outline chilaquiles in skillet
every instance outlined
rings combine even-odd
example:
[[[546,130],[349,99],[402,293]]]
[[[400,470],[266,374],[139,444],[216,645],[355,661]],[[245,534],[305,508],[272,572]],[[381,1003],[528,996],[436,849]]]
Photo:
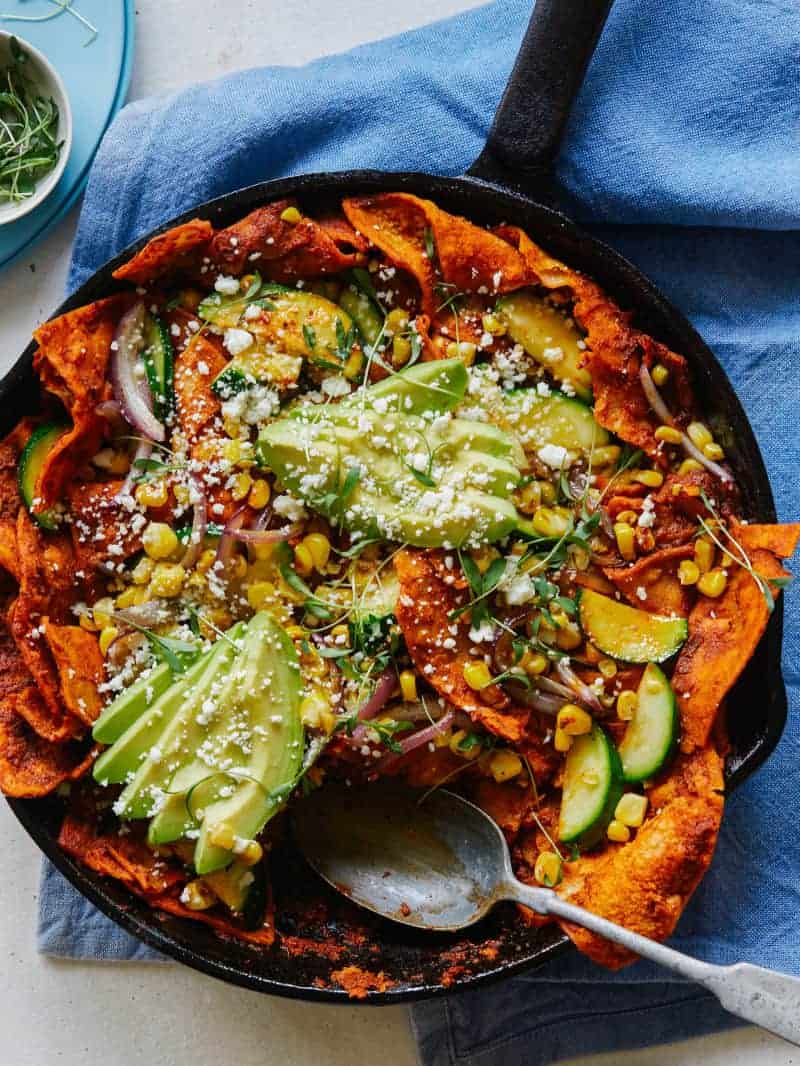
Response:
[[[284,808],[333,779],[361,781],[392,774],[423,790],[456,787],[489,812],[507,834],[518,875],[653,938],[666,938],[710,863],[723,809],[724,700],[763,634],[800,534],[800,526],[748,523],[726,455],[699,410],[686,360],[648,335],[590,279],[556,260],[513,225],[488,230],[407,193],[345,198],[334,213],[312,218],[292,199],[269,204],[221,231],[199,218],[157,236],[115,273],[125,290],[47,323],[36,332],[41,408],[18,422],[0,450],[0,555],[3,621],[0,684],[0,786],[9,797],[64,796],[63,848],[93,870],[121,881],[155,908],[201,921],[259,945],[273,942],[269,860]],[[632,956],[582,929],[565,929],[583,953],[611,968]]]

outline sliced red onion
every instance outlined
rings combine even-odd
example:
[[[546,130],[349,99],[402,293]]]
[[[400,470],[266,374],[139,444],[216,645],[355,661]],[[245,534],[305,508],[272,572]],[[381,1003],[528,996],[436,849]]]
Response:
[[[555,715],[565,703],[573,699],[571,695],[568,700],[561,696],[557,696],[544,693],[536,689],[526,689],[521,685],[514,685],[514,700],[531,709],[541,712]]]
[[[359,722],[366,722],[375,717],[383,708],[390,698],[397,683],[396,673],[393,667],[389,667],[380,675],[375,688],[371,696],[359,709],[356,716]],[[360,724],[353,732],[349,740],[355,745],[362,744],[368,727]]]
[[[374,767],[377,772],[383,770],[411,752],[434,741],[446,731],[452,723],[454,718],[454,711],[448,711],[437,722],[402,738],[398,740],[398,744],[402,748],[402,752],[393,752],[376,761]]]
[[[298,525],[291,525],[282,529],[273,529],[269,530],[263,529],[236,529],[228,531],[228,527],[224,532],[235,540],[250,544],[262,544],[277,543],[289,539],[297,533],[302,528]]]
[[[647,399],[656,416],[666,425],[675,426],[675,421],[663,400],[646,366],[642,364],[640,368],[640,380]],[[716,477],[724,482],[732,482],[733,478],[731,473],[715,462],[706,457],[702,451],[694,444],[686,433],[681,431],[681,445],[689,456],[693,458],[707,469]]]
[[[239,509],[229,520],[224,529],[217,548],[216,557],[216,563],[226,563],[230,560],[236,540],[235,534],[240,530],[247,517],[248,508],[246,506]]]
[[[535,680],[535,687],[545,692],[555,695],[561,696],[569,700],[574,699],[574,694],[572,690],[565,685],[555,681],[548,677],[542,676],[538,676]]]
[[[577,676],[564,658],[556,662],[556,670],[561,679],[574,695],[578,697],[578,701],[598,712],[602,712],[603,708],[596,693]]]
[[[110,373],[115,397],[119,403],[126,419],[135,429],[155,441],[164,442],[166,435],[165,427],[156,419],[152,409],[152,398],[146,379],[137,375],[137,365],[140,361],[144,342],[145,307],[143,301],[138,301],[122,317],[117,327],[112,345]]]
[[[192,477],[189,481],[190,487],[190,501],[193,507],[193,518],[186,551],[181,561],[182,568],[187,569],[194,565],[202,552],[204,540],[208,525],[208,507],[206,497],[198,480]]]
[[[137,464],[149,458],[153,450],[154,444],[148,440],[142,440],[138,445],[129,470],[127,475],[117,494],[117,500],[123,497],[132,495],[136,479],[141,476],[143,472]]]

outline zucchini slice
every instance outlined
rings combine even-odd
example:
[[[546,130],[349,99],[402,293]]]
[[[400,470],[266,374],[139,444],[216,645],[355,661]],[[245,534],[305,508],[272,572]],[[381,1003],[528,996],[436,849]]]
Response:
[[[581,627],[594,646],[609,656],[632,663],[657,663],[665,661],[677,652],[688,637],[688,622],[684,619],[654,615],[588,589],[583,589],[579,601],[579,614]]]
[[[588,454],[595,448],[607,445],[610,439],[608,432],[595,421],[591,408],[583,402],[554,389],[548,395],[542,396],[533,388],[522,388],[503,394],[506,410],[507,428],[516,436],[526,453],[534,453],[547,444],[563,447],[576,458],[582,453]]]
[[[339,298],[339,304],[355,323],[362,338],[370,345],[374,345],[383,331],[384,317],[369,297],[354,286],[344,288]]]
[[[588,370],[581,366],[585,351],[578,345],[583,343],[583,335],[574,322],[551,304],[530,290],[520,290],[502,298],[497,304],[496,311],[507,325],[508,333],[515,342],[522,345],[526,352],[547,369],[557,380],[569,383],[578,396],[587,399],[591,397],[591,376]]]
[[[678,737],[679,719],[675,697],[669,681],[657,665],[649,663],[642,677],[637,693],[636,709],[618,749],[625,781],[633,783],[640,782],[654,776],[674,754]]]
[[[623,791],[622,770],[618,754],[610,738],[603,728],[595,723],[591,733],[575,738],[566,756],[559,824],[559,838],[566,843],[575,843],[584,847],[590,847],[601,839],[614,814],[615,809]]]
[[[27,509],[35,521],[44,529],[53,530],[57,527],[56,516],[51,512],[35,512],[34,507],[37,482],[46,457],[56,442],[70,427],[66,424],[58,422],[44,424],[36,428],[22,451],[18,465],[18,482],[20,493]]]
[[[159,420],[164,421],[172,410],[174,405],[174,352],[170,337],[165,325],[160,319],[152,315],[148,315],[145,327],[145,335],[146,347],[142,355],[148,384],[153,398],[154,412]]]

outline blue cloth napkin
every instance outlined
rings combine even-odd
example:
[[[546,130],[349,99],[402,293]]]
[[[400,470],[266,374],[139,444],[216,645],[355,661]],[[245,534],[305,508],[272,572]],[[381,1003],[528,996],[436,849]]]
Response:
[[[558,171],[569,211],[636,263],[689,315],[722,360],[760,437],[783,519],[800,516],[795,349],[800,332],[800,195],[800,96],[796,59],[800,38],[800,8],[791,0],[673,0],[670,4],[617,0],[570,122]],[[504,0],[441,23],[299,68],[273,68],[243,72],[166,97],[136,102],[123,110],[103,142],[89,182],[69,280],[73,288],[134,237],[201,200],[259,180],[306,171],[367,167],[460,173],[479,152],[530,14],[530,0]],[[494,987],[416,1006],[412,1013],[424,1066],[540,1066],[576,1054],[670,1041],[733,1024],[708,996],[643,964],[612,977],[573,954]],[[731,797],[715,862],[681,922],[673,943],[685,951],[721,963],[744,959],[800,974],[800,842],[796,831],[800,754],[798,712],[798,590],[788,589],[784,662],[792,709],[786,734],[766,767]],[[76,895],[51,868],[44,869],[38,944],[43,952],[71,957],[142,959],[153,956]]]

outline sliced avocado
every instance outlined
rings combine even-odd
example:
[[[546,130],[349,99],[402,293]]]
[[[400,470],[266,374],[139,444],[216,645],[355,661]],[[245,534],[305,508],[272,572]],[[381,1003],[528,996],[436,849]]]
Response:
[[[317,409],[325,418],[346,423],[352,421],[354,411],[373,409],[382,414],[397,412],[407,415],[420,415],[453,410],[464,398],[468,382],[468,373],[461,359],[427,361],[402,370],[366,387],[361,388],[340,403]],[[302,404],[294,407],[291,412],[293,417],[311,418],[315,408]]]
[[[569,383],[578,395],[587,399],[591,396],[591,374],[581,365],[585,352],[578,344],[583,344],[583,335],[574,322],[558,309],[531,290],[523,289],[504,296],[497,304],[496,312],[507,325],[509,335],[558,380]]]
[[[362,591],[357,597],[350,612],[350,619],[356,622],[371,618],[380,620],[395,614],[400,588],[399,579],[395,569],[393,565],[382,569],[378,575],[369,578]]]
[[[402,392],[390,392],[388,382],[397,382],[398,374],[338,405],[321,409],[309,404],[293,409],[291,417],[276,420],[262,432],[258,445],[259,456],[287,487],[318,511],[352,531],[371,536],[376,530],[387,538],[423,547],[474,545],[501,539],[515,527],[518,517],[510,497],[519,480],[513,440],[497,427],[467,419],[433,418],[406,413]],[[453,365],[447,368],[448,383],[455,381],[457,393],[460,376]],[[393,395],[402,409],[387,411],[385,402]],[[413,394],[406,393],[412,410],[415,402]],[[384,404],[374,402],[377,389]],[[412,388],[421,383],[411,377]],[[400,390],[410,386],[407,378]]]
[[[18,482],[20,493],[27,509],[35,521],[44,529],[51,530],[57,528],[57,521],[52,511],[37,512],[34,507],[38,479],[47,455],[60,437],[70,429],[69,425],[59,422],[52,422],[37,427],[31,435],[21,454],[18,465]]]
[[[279,389],[285,389],[297,382],[301,371],[303,361],[301,357],[274,351],[265,352],[253,349],[245,351],[234,357],[212,382],[212,391],[222,399],[228,399],[247,389],[260,384],[273,386]]]
[[[95,740],[104,744],[113,744],[154,702],[173,682],[172,671],[167,663],[163,661],[118,694],[112,702],[106,706],[94,724],[92,734]]]
[[[562,447],[576,457],[608,444],[610,439],[608,432],[595,421],[591,408],[580,400],[569,397],[555,389],[542,396],[535,388],[523,388],[504,393],[507,427],[519,440],[526,453],[537,453],[540,448],[548,444]]]
[[[204,736],[203,719],[206,701],[221,702],[222,697],[218,693],[219,686],[227,681],[232,661],[237,653],[237,642],[243,629],[241,625],[233,628],[225,638],[221,638],[208,653],[204,663],[205,667],[189,686],[182,691],[179,706],[159,734],[154,745],[143,753],[144,757],[135,771],[116,803],[115,810],[121,818],[130,819],[149,817],[177,768],[193,757]],[[118,743],[124,745],[126,733]]]
[[[594,646],[609,656],[633,663],[663,662],[677,652],[688,637],[688,624],[685,618],[660,616],[638,609],[589,589],[583,589],[579,596],[579,616],[581,627]]]
[[[228,715],[230,726],[228,734],[219,737],[218,759],[236,767],[239,777],[232,794],[225,794],[205,807],[193,862],[199,876],[229,865],[233,857],[231,852],[214,844],[212,840],[221,825],[229,826],[237,838],[253,839],[283,804],[295,782],[302,764],[304,732],[299,712],[302,687],[297,651],[285,629],[266,612],[260,612],[250,620],[237,668],[240,679],[235,691],[235,705]],[[243,730],[249,740],[245,748],[240,742]]]

